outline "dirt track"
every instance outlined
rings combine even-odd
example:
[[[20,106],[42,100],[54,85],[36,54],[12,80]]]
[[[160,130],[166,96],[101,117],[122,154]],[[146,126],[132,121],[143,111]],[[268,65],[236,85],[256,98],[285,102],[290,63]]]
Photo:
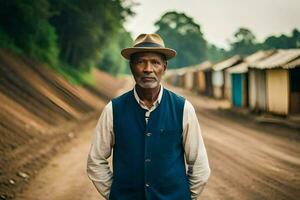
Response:
[[[219,104],[212,100],[202,97],[195,98],[195,96],[185,93],[187,97],[194,105],[198,113],[198,117],[201,125],[212,171],[210,179],[200,199],[210,200],[249,199],[300,199],[300,141],[299,130],[295,130],[272,125],[260,124],[250,121],[246,118],[226,112],[217,110]],[[93,131],[96,121],[91,121],[82,129],[81,133],[70,143],[63,147],[56,157],[52,159],[49,163],[30,183],[27,190],[16,198],[19,200],[92,200],[101,199],[95,188],[88,179],[85,171],[87,154],[90,146],[91,135]]]

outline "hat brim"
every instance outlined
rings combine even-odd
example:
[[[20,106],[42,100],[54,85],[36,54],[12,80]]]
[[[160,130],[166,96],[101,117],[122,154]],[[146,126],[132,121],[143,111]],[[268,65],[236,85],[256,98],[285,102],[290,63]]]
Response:
[[[121,51],[121,55],[126,59],[130,60],[131,55],[135,53],[142,52],[152,52],[164,54],[167,60],[168,60],[176,56],[176,51],[172,49],[168,48],[164,48],[154,47],[156,48],[150,47],[133,47],[131,48],[126,48]]]

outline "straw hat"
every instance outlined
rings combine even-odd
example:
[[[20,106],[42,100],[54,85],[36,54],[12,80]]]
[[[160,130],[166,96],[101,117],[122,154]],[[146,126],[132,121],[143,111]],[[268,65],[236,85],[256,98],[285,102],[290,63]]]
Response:
[[[131,55],[135,53],[142,52],[153,52],[160,53],[164,54],[167,60],[172,58],[176,56],[176,51],[167,47],[166,49],[162,38],[157,34],[140,34],[135,40],[133,46],[133,47],[123,49],[121,52],[122,56],[127,59],[129,60]]]

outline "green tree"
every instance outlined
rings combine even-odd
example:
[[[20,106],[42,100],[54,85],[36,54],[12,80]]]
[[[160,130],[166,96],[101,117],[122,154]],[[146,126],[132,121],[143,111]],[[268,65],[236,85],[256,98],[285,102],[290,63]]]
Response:
[[[244,56],[248,55],[257,51],[256,37],[255,36],[249,29],[245,28],[239,28],[234,34],[234,41],[230,43],[230,51],[228,52],[228,56],[231,56],[237,54]]]
[[[121,0],[50,0],[52,7],[52,9],[55,14],[50,21],[52,25],[56,28],[59,38],[59,46],[61,50],[60,58],[64,62],[77,68],[87,70],[94,66],[101,56],[102,50],[106,48],[107,41],[111,39],[111,36],[120,29],[127,16],[132,15],[133,14],[130,7],[124,7]]]
[[[300,46],[300,32],[296,29],[295,28],[292,32],[291,36],[288,36],[283,34],[279,36],[271,36],[266,39],[263,44],[262,44],[265,49],[275,48],[276,49],[284,49],[295,48],[299,48]]]
[[[293,29],[292,33],[293,47],[296,48],[300,48],[300,34],[299,30],[295,28],[296,29]]]
[[[120,53],[122,49],[131,46],[133,42],[130,33],[125,30],[123,28],[118,31],[118,33],[113,35],[108,42],[107,46],[102,52],[101,57],[96,67],[111,74],[116,75],[122,73],[130,73],[129,64],[128,66],[128,61],[123,58]]]
[[[201,31],[200,25],[195,22],[192,18],[183,13],[172,11],[164,14],[155,24],[157,28],[157,33],[161,35],[165,42],[165,46],[175,49],[177,52],[177,56],[171,60],[169,64],[170,68],[176,68],[190,65],[197,64],[207,59],[207,43],[203,36],[203,34]]]
[[[57,64],[58,58],[59,50],[56,43],[57,40],[57,36],[53,27],[49,24],[48,20],[51,16],[51,13],[49,11],[49,4],[47,0],[32,1],[30,0],[5,0],[1,1],[0,12],[0,24],[1,40],[0,44],[2,48],[9,48],[12,50],[17,50],[23,52],[31,57],[44,62],[49,63],[53,65]]]
[[[249,45],[254,43],[256,39],[255,35],[248,29],[246,28],[240,28],[234,35],[236,39],[236,42],[242,42]]]
[[[226,57],[226,50],[222,48],[218,48],[218,47],[212,44],[208,44],[208,48],[207,52],[208,60],[209,60],[213,62],[218,62],[225,59]]]

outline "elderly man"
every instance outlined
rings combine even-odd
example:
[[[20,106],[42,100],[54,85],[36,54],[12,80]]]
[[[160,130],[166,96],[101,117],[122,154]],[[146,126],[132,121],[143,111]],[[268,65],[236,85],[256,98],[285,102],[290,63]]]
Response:
[[[163,87],[160,82],[167,67],[167,60],[175,56],[177,51],[164,47],[164,42],[158,34],[141,34],[135,40],[134,47],[123,49],[121,53],[124,58],[130,60],[130,67],[136,83],[135,87],[130,91],[114,99],[106,105],[97,124],[87,163],[87,174],[101,195],[111,200],[194,200],[200,195],[208,179],[210,172],[206,151],[201,134],[200,128],[195,111],[190,102]],[[113,150],[113,173],[109,168],[107,160],[110,156]]]

